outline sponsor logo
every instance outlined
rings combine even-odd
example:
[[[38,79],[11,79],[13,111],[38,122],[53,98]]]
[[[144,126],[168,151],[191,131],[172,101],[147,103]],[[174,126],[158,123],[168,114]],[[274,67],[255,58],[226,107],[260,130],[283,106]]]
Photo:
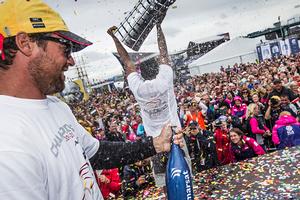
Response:
[[[191,182],[190,175],[188,170],[182,172],[181,170],[174,168],[172,168],[171,171],[171,178],[174,179],[176,178],[174,177],[179,177],[183,174],[185,182],[185,183],[186,189],[185,187],[187,198],[188,200],[191,199],[192,199],[192,187]]]
[[[42,18],[30,18],[30,22],[34,23],[43,22]]]
[[[45,28],[46,27],[44,23],[35,23],[37,24],[32,24],[32,27],[35,28]]]
[[[192,192],[191,181],[190,176],[188,171],[187,170],[183,172],[184,177],[185,177],[186,189],[187,199],[189,199],[187,200],[192,199]]]
[[[292,126],[286,126],[287,135],[294,135],[295,134]]]
[[[171,171],[171,178],[174,179],[176,177],[181,175],[181,170],[174,168],[172,168]]]

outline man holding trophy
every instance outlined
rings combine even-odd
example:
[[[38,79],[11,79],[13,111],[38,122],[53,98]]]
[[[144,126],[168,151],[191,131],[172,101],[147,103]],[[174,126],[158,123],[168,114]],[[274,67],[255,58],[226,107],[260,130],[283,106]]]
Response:
[[[170,123],[180,131],[181,127],[177,111],[177,103],[175,98],[173,80],[173,71],[171,66],[164,34],[161,27],[161,23],[165,17],[165,13],[159,13],[156,19],[157,38],[159,50],[159,56],[157,60],[158,66],[155,61],[151,66],[140,64],[140,75],[136,70],[136,66],[131,60],[126,50],[114,33],[115,33],[117,27],[112,27],[107,31],[114,41],[121,60],[124,65],[125,74],[127,78],[129,87],[133,93],[137,102],[141,108],[141,115],[146,134],[154,137],[158,135],[165,124]],[[166,154],[158,154],[152,157],[153,175],[154,173],[155,182],[157,187],[163,187],[166,185],[165,178],[167,159],[168,159]],[[189,164],[189,168],[191,169],[191,163],[186,145],[185,145],[183,149],[185,153],[185,157]]]

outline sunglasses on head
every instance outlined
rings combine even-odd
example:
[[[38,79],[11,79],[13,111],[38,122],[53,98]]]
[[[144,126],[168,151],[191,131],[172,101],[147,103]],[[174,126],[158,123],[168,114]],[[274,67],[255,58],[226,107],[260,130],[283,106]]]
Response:
[[[69,58],[72,52],[72,45],[71,41],[67,40],[63,38],[59,38],[48,36],[42,36],[41,39],[43,40],[50,41],[61,44],[62,45],[65,47],[64,52],[65,56],[68,58]]]

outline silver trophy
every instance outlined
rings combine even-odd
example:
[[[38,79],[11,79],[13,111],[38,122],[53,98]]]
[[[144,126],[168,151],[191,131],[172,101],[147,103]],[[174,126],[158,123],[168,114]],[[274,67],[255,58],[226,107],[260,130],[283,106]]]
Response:
[[[116,37],[127,46],[133,50],[138,51],[152,29],[155,25],[158,18],[162,15],[166,13],[168,9],[176,0],[139,0],[131,12],[127,15],[125,19],[119,26],[115,33]]]

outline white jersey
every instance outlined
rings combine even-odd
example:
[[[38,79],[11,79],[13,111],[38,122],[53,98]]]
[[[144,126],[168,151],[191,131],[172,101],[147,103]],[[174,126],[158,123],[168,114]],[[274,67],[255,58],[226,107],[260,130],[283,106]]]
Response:
[[[35,100],[23,99],[0,95],[0,172],[1,176],[0,181],[0,199],[11,200],[96,200],[103,199],[88,159],[92,157],[97,151],[99,147],[99,142],[86,132],[84,128],[78,124],[73,114],[67,105],[55,97],[49,97],[43,100]]]
[[[151,80],[144,80],[141,75],[136,72],[129,74],[128,79],[129,88],[130,88],[134,95],[136,100],[141,108],[141,115],[146,133],[151,136],[155,137],[159,135],[163,126],[169,122],[174,126],[181,127],[179,119],[177,112],[177,105],[175,96],[174,92],[173,79],[173,72],[171,67],[167,65],[159,65],[159,72],[155,79]]]

